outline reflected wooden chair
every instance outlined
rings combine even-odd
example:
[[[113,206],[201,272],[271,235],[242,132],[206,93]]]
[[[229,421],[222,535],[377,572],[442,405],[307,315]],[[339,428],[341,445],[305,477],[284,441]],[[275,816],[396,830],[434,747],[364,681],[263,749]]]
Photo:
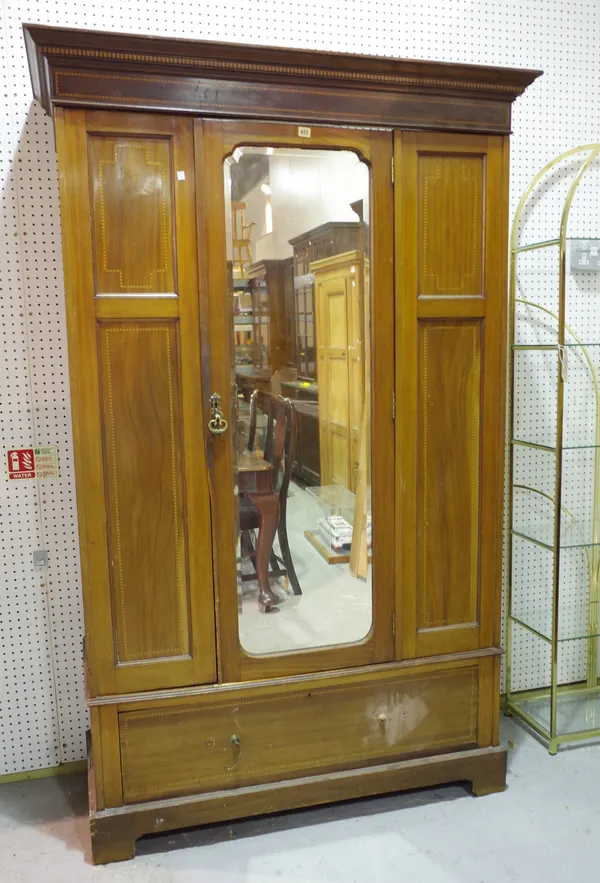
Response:
[[[246,203],[238,201],[232,201],[232,222],[233,230],[232,243],[233,247],[232,266],[233,271],[238,271],[241,278],[245,278],[246,274],[246,267],[252,263],[251,243],[252,229],[256,224],[254,221],[246,225],[245,217]]]
[[[271,463],[273,488],[279,488],[279,515],[277,531],[281,556],[277,555],[274,550],[270,550],[270,563],[269,578],[287,577],[293,593],[300,596],[302,592],[293,562],[287,532],[287,500],[294,458],[297,428],[293,404],[290,400],[254,389],[250,402],[250,421],[247,450],[255,452],[258,416],[260,410],[268,416],[264,444],[264,459]],[[256,555],[251,532],[259,528],[259,515],[257,507],[244,494],[240,494],[240,505],[241,557],[250,557],[256,570]],[[243,574],[242,580],[256,579],[255,574]]]

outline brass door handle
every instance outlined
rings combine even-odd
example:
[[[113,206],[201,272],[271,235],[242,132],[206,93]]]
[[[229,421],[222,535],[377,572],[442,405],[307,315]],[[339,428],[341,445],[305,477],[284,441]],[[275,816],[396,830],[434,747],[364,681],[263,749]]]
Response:
[[[213,393],[209,398],[211,415],[208,425],[209,429],[213,435],[218,436],[226,432],[228,428],[228,422],[224,417],[220,406],[221,398],[218,393]]]

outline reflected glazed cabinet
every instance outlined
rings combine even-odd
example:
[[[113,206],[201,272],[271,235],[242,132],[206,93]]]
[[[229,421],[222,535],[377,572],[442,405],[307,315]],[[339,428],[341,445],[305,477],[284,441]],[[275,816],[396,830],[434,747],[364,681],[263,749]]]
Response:
[[[247,272],[252,298],[252,315],[255,326],[253,344],[254,344],[253,365],[257,372],[269,375],[273,372],[285,366],[288,359],[289,342],[286,325],[285,299],[292,285],[290,261],[281,261],[269,260],[251,265]]]
[[[328,222],[291,239],[289,243],[293,248],[294,285],[296,304],[297,364],[298,376],[303,379],[316,380],[317,365],[316,361],[314,286],[311,267],[312,263],[356,248],[361,234],[360,223],[356,222]]]
[[[252,330],[251,363],[236,366],[237,386],[248,400],[254,389],[263,389],[268,382],[272,373],[285,367],[293,340],[290,340],[285,303],[293,286],[291,258],[286,261],[268,260],[255,263],[248,267],[245,280],[252,305],[250,315],[239,315],[240,322],[245,323],[250,322]]]
[[[26,25],[25,35],[35,97],[54,119],[58,157],[85,626],[86,691],[91,717],[89,768],[92,850],[96,863],[130,857],[143,834],[446,782],[469,781],[476,795],[505,788],[505,750],[498,744],[508,161],[511,104],[538,72],[64,30]],[[236,590],[236,492],[231,464],[234,433],[226,431],[236,382],[228,347],[231,315],[225,242],[223,162],[243,144],[292,152],[308,149],[353,151],[369,168],[368,222],[370,299],[360,352],[370,375],[368,451],[373,534],[370,627],[363,640],[259,654],[242,649]],[[314,277],[351,272],[312,258]],[[341,343],[331,340],[330,358],[343,360]],[[215,420],[214,391],[222,396],[223,417]],[[304,579],[299,605],[312,588]]]

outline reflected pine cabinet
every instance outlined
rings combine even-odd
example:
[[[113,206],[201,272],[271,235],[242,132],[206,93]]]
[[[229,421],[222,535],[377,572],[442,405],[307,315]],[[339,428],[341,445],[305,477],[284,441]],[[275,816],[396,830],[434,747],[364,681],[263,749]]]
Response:
[[[443,782],[468,780],[479,795],[505,787],[505,750],[498,744],[508,161],[511,104],[539,72],[96,33],[26,25],[24,30],[35,96],[54,119],[58,157],[85,626],[86,691],[91,714],[89,766],[92,849],[96,863],[129,857],[142,834]],[[259,389],[241,360],[267,340],[280,354],[264,363]],[[280,292],[259,270],[273,267],[287,268]]]

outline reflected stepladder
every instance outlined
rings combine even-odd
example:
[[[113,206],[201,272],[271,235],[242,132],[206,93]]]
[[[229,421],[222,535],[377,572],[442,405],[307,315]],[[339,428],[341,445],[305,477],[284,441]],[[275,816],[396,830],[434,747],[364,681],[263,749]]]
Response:
[[[371,475],[370,312],[369,263],[370,241],[369,168],[353,151],[238,146],[224,164],[228,270],[233,343],[231,428],[235,427],[234,458],[239,634],[245,652],[260,655],[359,642],[368,636],[372,622],[371,554],[372,540],[370,496]]]

